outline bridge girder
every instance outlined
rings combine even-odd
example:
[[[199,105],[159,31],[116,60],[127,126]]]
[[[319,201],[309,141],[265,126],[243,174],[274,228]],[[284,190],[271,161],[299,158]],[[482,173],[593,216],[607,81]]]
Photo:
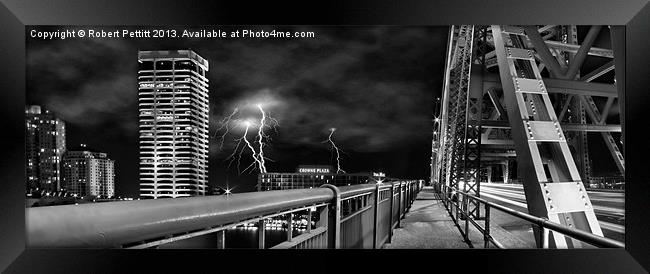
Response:
[[[448,123],[445,131],[441,128],[436,156],[432,161],[432,169],[447,176],[437,176],[438,182],[457,187],[453,180],[463,177],[467,183],[467,172],[471,170],[477,181],[471,188],[480,189],[480,166],[516,158],[523,172],[530,212],[534,215],[545,217],[558,223],[586,230],[602,236],[586,193],[579,198],[569,197],[583,189],[582,180],[590,176],[586,134],[590,132],[599,132],[605,140],[621,171],[625,164],[621,153],[612,137],[611,132],[621,132],[621,125],[605,123],[607,116],[621,92],[621,87],[614,84],[594,81],[614,70],[619,60],[606,60],[583,76],[579,73],[587,56],[612,58],[619,53],[601,46],[596,47],[594,42],[602,27],[596,26],[591,28],[579,45],[576,26],[509,27],[493,26],[485,29],[476,27],[473,44],[475,49],[471,58],[472,66],[465,66],[464,80],[470,82],[468,91],[459,98],[457,82],[449,81],[450,71],[456,68],[461,56],[456,41],[468,42],[453,28],[462,29],[468,26],[453,26],[449,43],[457,46],[448,48],[448,56],[454,56],[453,66],[447,66],[441,116]],[[579,243],[552,233],[550,244],[556,247],[576,247]],[[594,96],[607,98],[601,112],[592,99]],[[467,107],[464,111],[465,125],[458,116],[458,107],[463,105]],[[486,69],[498,65],[498,75]],[[480,147],[497,149],[490,152],[480,152]],[[569,144],[577,148],[576,156],[571,154]],[[449,106],[453,106],[457,113],[451,114]],[[478,164],[467,165],[477,158]],[[549,76],[541,77],[544,69]],[[517,154],[507,151],[514,147]],[[554,106],[561,112],[557,117]],[[555,138],[548,132],[557,132]],[[554,189],[550,195],[549,188]]]

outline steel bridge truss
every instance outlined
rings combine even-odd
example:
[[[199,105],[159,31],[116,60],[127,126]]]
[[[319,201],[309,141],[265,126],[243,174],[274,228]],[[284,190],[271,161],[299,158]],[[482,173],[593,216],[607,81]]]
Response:
[[[481,138],[475,138],[477,130],[480,137],[480,123],[470,123],[469,127],[467,122],[481,119],[472,119],[481,113],[476,113],[477,106],[481,106],[470,95],[469,89],[472,64],[474,40],[474,26],[463,25],[465,26],[453,26],[450,35],[450,44],[448,58],[451,58],[451,63],[448,63],[446,75],[449,82],[445,84],[443,108],[447,115],[443,115],[443,141],[440,147],[443,153],[439,153],[443,166],[440,173],[440,181],[454,189],[459,189],[462,182],[462,189],[469,192],[478,193],[476,185],[480,159],[478,147]],[[451,192],[446,195],[453,195]]]
[[[529,213],[556,223],[602,236],[602,232],[583,184],[591,175],[586,131],[599,131],[603,138],[620,172],[624,173],[624,157],[611,133],[620,130],[620,126],[606,124],[607,117],[621,89],[614,84],[591,82],[615,69],[613,59],[581,77],[580,70],[587,56],[614,58],[614,51],[593,46],[601,27],[593,26],[579,44],[576,26],[479,26],[463,25],[451,27],[450,31],[440,116],[440,123],[436,122],[432,152],[432,182],[444,186],[445,195],[454,201],[454,189],[480,198],[481,164],[485,164],[504,163],[507,171],[508,157],[516,158],[518,175],[524,184]],[[583,246],[581,242],[556,234],[544,235],[536,230],[538,247],[572,248]],[[471,218],[477,219],[481,216],[478,204],[467,203],[463,209]],[[602,113],[592,96],[607,97]],[[482,150],[482,142],[491,148],[495,146],[503,151]],[[488,69],[495,70],[498,65],[498,77],[490,76]],[[504,174],[504,181],[508,181],[508,175]],[[548,76],[542,77],[543,69]],[[491,139],[492,135],[500,139]]]

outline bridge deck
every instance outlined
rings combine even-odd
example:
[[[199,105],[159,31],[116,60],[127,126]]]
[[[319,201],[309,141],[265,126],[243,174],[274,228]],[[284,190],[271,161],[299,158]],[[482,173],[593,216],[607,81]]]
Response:
[[[392,242],[384,245],[383,248],[388,249],[409,249],[432,248],[471,248],[464,240],[458,228],[452,220],[439,197],[434,191],[432,187],[425,187],[418,195],[410,210],[401,222],[401,227],[394,230]],[[493,237],[498,240],[507,248],[534,248],[534,241],[532,245],[524,241],[518,236],[495,224],[491,224],[490,227]],[[474,226],[470,225],[469,228],[470,231],[469,236],[473,248],[483,248],[483,236]],[[480,225],[484,224],[484,220],[478,220]],[[461,225],[464,225],[464,221],[461,221]]]
[[[432,248],[469,248],[458,229],[448,214],[442,202],[434,191],[432,187],[424,187],[417,196],[416,200],[412,205],[409,211],[401,222],[401,227],[395,229],[393,234],[392,243],[385,244],[383,248],[387,249]]]

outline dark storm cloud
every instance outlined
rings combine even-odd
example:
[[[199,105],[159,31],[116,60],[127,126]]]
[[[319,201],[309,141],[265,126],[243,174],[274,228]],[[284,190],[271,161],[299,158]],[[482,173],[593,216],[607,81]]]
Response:
[[[280,123],[281,133],[274,141],[326,147],[321,141],[327,138],[330,128],[337,128],[335,138],[342,146],[352,150],[367,152],[383,151],[413,138],[424,139],[429,137],[427,128],[430,122],[431,104],[435,87],[427,78],[435,78],[427,64],[440,57],[435,56],[439,38],[426,28],[403,29],[385,28],[374,28],[369,31],[334,33],[319,32],[318,39],[277,44],[251,44],[240,41],[219,49],[220,53],[231,58],[220,58],[212,67],[210,74],[220,83],[224,83],[227,89],[222,91],[213,81],[215,98],[223,97],[221,102],[216,102],[212,120],[216,122],[232,112],[235,107],[245,105],[245,101],[252,102],[272,100],[275,104],[267,108]],[[238,90],[236,98],[228,98],[228,89]]]
[[[137,196],[138,161],[137,50],[161,50],[192,49],[211,63],[208,73],[210,97],[210,135],[214,136],[221,120],[239,106],[238,119],[260,119],[260,114],[254,105],[261,103],[267,113],[277,119],[280,125],[276,132],[268,130],[272,140],[268,145],[267,156],[277,161],[268,163],[276,170],[293,170],[295,165],[307,162],[327,164],[330,146],[325,142],[331,128],[337,128],[333,138],[343,151],[344,169],[348,171],[366,171],[381,168],[393,176],[406,178],[423,177],[427,170],[428,149],[421,149],[429,144],[433,101],[440,89],[447,27],[270,27],[252,27],[252,29],[315,32],[316,38],[284,39],[72,39],[46,41],[28,40],[27,104],[40,104],[58,114],[69,126],[68,141],[70,145],[83,142],[108,153],[116,162],[116,192]],[[245,127],[240,126],[231,130],[222,150],[218,150],[217,139],[211,139],[210,184],[221,184],[233,172],[223,160],[232,153],[236,138],[240,137]],[[254,185],[255,176],[245,177],[232,174],[231,183]],[[251,162],[250,154],[242,157],[242,169]],[[247,135],[251,141],[256,132],[256,128]],[[240,27],[225,27],[226,31]]]
[[[135,63],[132,55],[126,54],[127,45],[121,40],[78,40],[30,50],[28,57],[28,64],[30,75],[28,101],[35,101],[45,106],[56,113],[66,122],[84,126],[97,126],[109,122],[123,125],[126,132],[131,133],[137,121],[133,121],[133,115],[137,100],[136,92],[137,80],[131,72],[135,69]]]
[[[429,122],[430,101],[434,89],[426,74],[431,72],[427,66],[438,52],[434,50],[443,38],[426,28],[404,28],[377,27],[344,29],[332,28],[316,29],[317,38],[269,42],[262,40],[232,40],[220,43],[209,40],[197,40],[192,47],[210,61],[211,125],[215,125],[235,108],[245,102],[273,100],[279,103],[267,109],[280,121],[281,129],[292,133],[280,135],[279,142],[319,145],[331,127],[337,128],[336,139],[344,145],[358,151],[379,151],[410,138]],[[50,44],[30,51],[28,58],[30,70],[41,78],[30,85],[30,96],[61,115],[64,120],[81,125],[95,125],[117,120],[133,131],[133,115],[126,115],[137,103],[134,49],[143,47],[143,43],[124,40],[105,39],[101,40],[77,40]],[[300,27],[295,30],[314,31],[314,28]],[[145,48],[156,48],[149,43]],[[427,138],[421,134],[415,137]]]

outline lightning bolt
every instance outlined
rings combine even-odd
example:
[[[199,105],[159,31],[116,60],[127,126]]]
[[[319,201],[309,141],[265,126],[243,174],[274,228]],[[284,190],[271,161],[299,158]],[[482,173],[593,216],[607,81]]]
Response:
[[[257,158],[259,166],[260,173],[266,173],[267,171],[265,164],[265,160],[273,161],[271,159],[264,156],[264,145],[265,147],[264,138],[269,142],[271,138],[268,135],[264,133],[264,128],[267,127],[274,129],[277,133],[277,128],[279,125],[278,121],[275,118],[271,117],[270,112],[267,116],[267,114],[259,103],[257,107],[261,113],[260,125],[258,129],[257,140],[259,147]],[[267,124],[267,119],[269,120]]]
[[[340,164],[340,155],[339,150],[335,143],[334,143],[332,138],[334,133],[336,130],[336,128],[330,128],[330,133],[327,140],[326,140],[321,143],[324,143],[329,142],[332,146],[336,153],[337,173],[337,174],[342,172],[345,173],[345,171],[341,169]]]
[[[228,116],[224,117],[224,118],[220,123],[220,127],[216,129],[214,138],[215,137],[217,136],[215,135],[223,129],[225,129],[218,139],[220,142],[219,150],[223,150],[224,141],[227,134],[229,133],[230,123],[234,115],[238,112],[238,108],[235,108],[232,113]]]
[[[255,122],[248,120],[233,119],[239,112],[239,107],[235,108],[231,114],[223,118],[219,127],[216,131],[215,137],[220,143],[219,149],[223,149],[224,141],[226,137],[231,131],[233,122],[246,128],[242,136],[234,140],[236,143],[234,150],[224,161],[230,161],[228,167],[229,169],[236,160],[237,164],[237,169],[240,175],[248,170],[252,171],[257,168],[262,173],[267,173],[266,160],[273,162],[272,159],[265,157],[264,152],[264,148],[271,139],[269,135],[265,133],[265,128],[272,128],[277,134],[278,121],[270,115],[270,112],[266,112],[261,105],[255,105],[261,114],[259,125],[256,137],[251,142],[247,137],[249,131]],[[252,152],[253,162],[242,171],[240,167],[242,155],[247,148]],[[258,145],[258,152],[255,148],[254,145]]]
[[[237,157],[237,169],[240,174],[244,172],[247,168],[241,171],[240,166],[242,155],[247,146],[251,150],[254,161],[252,165],[257,163],[259,166],[259,161],[255,150],[252,145],[248,140],[247,137],[250,126],[251,128],[251,123],[248,121],[243,122],[245,130],[242,136],[236,140],[237,143],[233,152],[226,160],[230,160],[228,167],[229,169],[232,164]],[[243,141],[245,145],[242,145],[242,141]]]
[[[263,160],[261,160],[259,159],[259,155],[256,156],[255,150],[251,144],[246,137],[248,130],[250,126],[250,122],[246,124],[246,129],[244,134],[243,139],[246,144],[252,152],[252,156],[256,163],[260,166],[260,170],[262,170],[261,168],[263,165]]]
[[[262,115],[258,131],[258,138],[259,148],[258,157],[260,172],[262,173],[266,173],[265,161],[263,151],[263,145],[264,147],[263,138],[263,129],[265,125],[266,116],[264,111],[261,106],[261,105],[258,104],[257,106],[260,111]]]

